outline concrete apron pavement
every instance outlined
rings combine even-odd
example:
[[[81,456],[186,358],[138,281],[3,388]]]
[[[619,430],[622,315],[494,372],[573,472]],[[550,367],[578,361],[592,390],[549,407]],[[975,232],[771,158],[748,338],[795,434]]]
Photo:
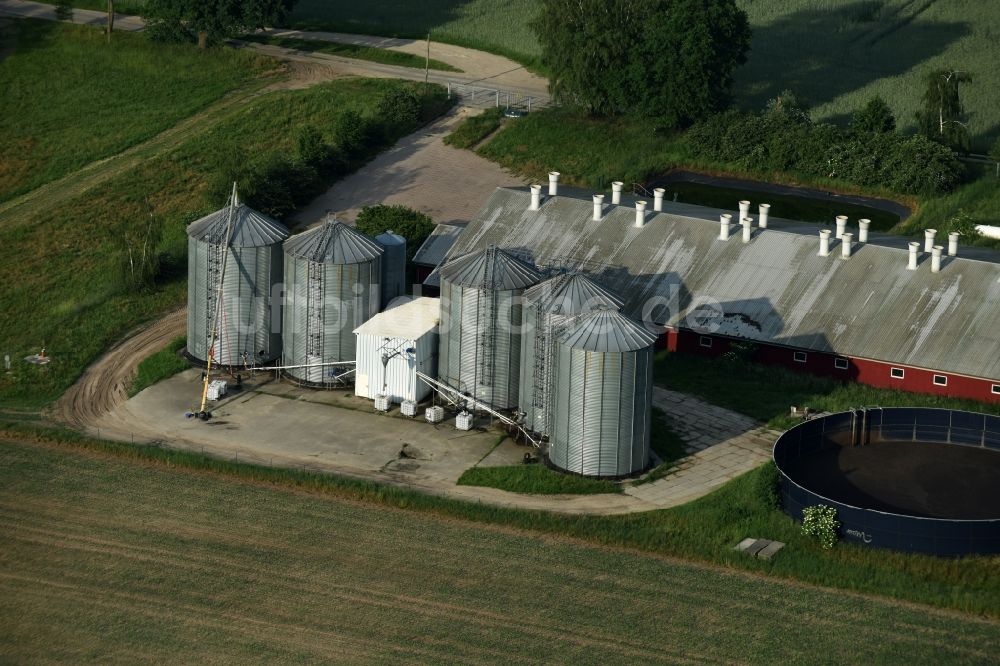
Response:
[[[274,381],[230,395],[212,406],[213,419],[205,422],[183,416],[195,406],[200,393],[200,371],[191,369],[149,388],[103,417],[92,433],[107,438],[164,445],[246,462],[325,472],[413,489],[439,496],[514,508],[572,514],[614,515],[678,506],[703,495],[770,458],[770,434],[760,430],[752,421],[686,396],[656,389],[655,402],[667,408],[677,429],[696,452],[679,463],[677,471],[653,483],[625,488],[625,494],[575,495],[526,495],[488,488],[456,485],[457,480],[465,470],[478,464],[516,463],[528,449],[514,445],[509,439],[497,447],[497,432],[457,431],[450,420],[436,426],[414,419],[372,414],[370,402],[338,395],[346,391],[317,392]],[[358,409],[333,406],[356,399]],[[408,456],[400,455],[405,444]],[[681,415],[677,409],[693,410]]]

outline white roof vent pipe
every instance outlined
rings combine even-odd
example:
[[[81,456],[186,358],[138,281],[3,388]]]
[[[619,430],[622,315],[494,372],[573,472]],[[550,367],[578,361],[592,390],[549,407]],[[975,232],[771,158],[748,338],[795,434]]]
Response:
[[[741,221],[745,218],[749,216],[749,208],[751,202],[747,200],[740,200],[739,203],[739,218]]]
[[[926,229],[925,233],[924,252],[928,253],[932,252],[934,246],[934,242],[937,230],[933,229]]]
[[[643,227],[645,224],[645,214],[647,203],[646,201],[636,201],[635,206],[635,226],[639,228]]]
[[[908,245],[909,249],[908,270],[917,270],[918,266],[918,255],[920,248],[920,242],[910,242]]]
[[[852,252],[853,233],[845,232],[842,236],[842,242],[841,246],[842,250],[842,255],[841,255],[843,259],[850,259]]]
[[[831,231],[827,229],[819,231],[820,239],[820,247],[818,255],[824,257],[829,256]]]
[[[848,218],[849,217],[842,215],[835,217],[836,227],[836,239],[841,239],[846,229]]]
[[[732,215],[728,213],[720,214],[720,229],[719,240],[726,241],[729,239]]]
[[[621,195],[624,183],[620,181],[613,181],[612,184],[612,204],[620,204],[621,200]]]
[[[553,171],[554,172],[549,172],[548,177],[549,182],[548,191],[548,196],[557,196],[558,188],[558,184],[560,173]]]
[[[654,212],[661,212],[663,209],[663,201],[665,193],[665,188],[656,188],[653,190],[654,198]]]
[[[594,194],[593,197],[593,221],[601,221],[602,218],[604,194]]]
[[[741,221],[742,229],[742,238],[744,243],[749,243],[752,237],[752,226],[753,222],[752,218],[748,217],[744,217]]]
[[[858,243],[867,243],[869,234],[870,220],[865,218],[859,219],[859,230]]]
[[[541,185],[537,184],[530,185],[531,197],[530,210],[535,211],[539,210],[540,206],[541,198]]]
[[[943,247],[939,245],[932,246],[932,255],[931,272],[936,273],[940,272]]]
[[[763,203],[759,205],[759,213],[758,224],[761,229],[768,229],[768,220],[770,205],[771,204]]]
[[[948,255],[953,257],[957,256],[958,252],[958,247],[960,232],[950,232],[949,235],[948,251]]]

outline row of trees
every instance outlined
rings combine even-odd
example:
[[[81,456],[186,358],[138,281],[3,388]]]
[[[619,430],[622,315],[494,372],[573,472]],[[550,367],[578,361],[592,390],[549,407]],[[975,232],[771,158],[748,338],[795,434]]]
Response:
[[[153,38],[168,41],[194,41],[202,48],[226,38],[264,27],[279,25],[287,16],[297,0],[148,0],[144,12],[148,32]]]

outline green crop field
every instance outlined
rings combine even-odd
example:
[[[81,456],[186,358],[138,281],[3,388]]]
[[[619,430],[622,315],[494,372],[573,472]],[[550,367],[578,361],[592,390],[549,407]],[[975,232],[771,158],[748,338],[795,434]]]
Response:
[[[122,33],[109,45],[95,28],[32,20],[15,20],[0,24],[0,50],[11,49],[0,61],[0,188],[0,202],[12,198],[93,161],[121,151],[148,138],[196,112],[274,64],[248,52],[221,49],[201,54],[191,48],[151,44],[141,35]]]
[[[703,662],[982,663],[992,660],[1000,649],[998,625],[967,616],[701,566],[559,538],[396,509],[102,455],[6,441],[0,447],[0,656],[10,662],[102,660],[116,662],[305,662],[624,663]]]

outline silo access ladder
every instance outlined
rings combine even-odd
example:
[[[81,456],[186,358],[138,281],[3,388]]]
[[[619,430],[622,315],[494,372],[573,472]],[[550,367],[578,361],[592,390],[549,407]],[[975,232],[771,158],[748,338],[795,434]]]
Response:
[[[421,372],[416,372],[416,377],[423,381],[450,403],[457,406],[463,404],[487,412],[505,424],[521,432],[530,443],[536,448],[540,448],[540,441],[536,440],[522,425],[512,418],[497,411],[488,405],[451,387],[444,384]]]

